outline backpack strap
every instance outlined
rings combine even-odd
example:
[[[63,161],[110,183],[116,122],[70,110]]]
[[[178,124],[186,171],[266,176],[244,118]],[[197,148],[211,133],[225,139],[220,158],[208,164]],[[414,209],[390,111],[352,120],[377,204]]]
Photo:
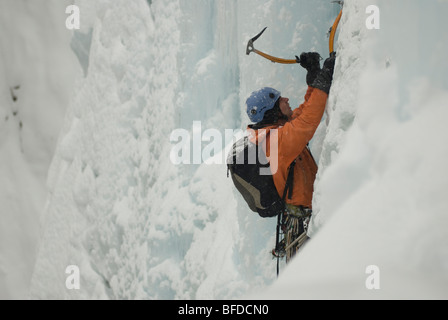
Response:
[[[292,199],[293,186],[294,182],[294,168],[296,164],[297,160],[296,158],[291,164],[289,167],[288,172],[288,174],[282,199],[284,202],[286,199],[287,196],[289,198],[287,199]]]
[[[286,181],[282,199],[285,202],[287,195],[290,200],[292,197],[293,188],[294,172],[294,168],[296,164],[297,159],[295,159],[291,164],[289,167],[288,172],[287,180]],[[282,226],[284,223],[284,213],[283,211],[278,214],[277,226],[276,231],[276,245],[275,250],[279,252],[280,236],[280,230]],[[279,274],[279,263],[280,255],[277,255],[277,277]]]

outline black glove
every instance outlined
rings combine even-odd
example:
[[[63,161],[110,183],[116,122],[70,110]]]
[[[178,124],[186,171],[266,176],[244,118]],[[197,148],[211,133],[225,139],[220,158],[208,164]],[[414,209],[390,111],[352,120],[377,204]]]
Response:
[[[301,53],[300,58],[296,56],[296,61],[304,68],[308,71],[306,78],[307,85],[311,85],[314,81],[321,70],[320,65],[321,56],[316,52],[309,52],[307,53]]]
[[[330,57],[325,60],[322,70],[319,73],[311,86],[315,88],[319,89],[327,93],[328,94],[329,93],[333,78],[334,69],[336,57],[336,52],[331,52]]]

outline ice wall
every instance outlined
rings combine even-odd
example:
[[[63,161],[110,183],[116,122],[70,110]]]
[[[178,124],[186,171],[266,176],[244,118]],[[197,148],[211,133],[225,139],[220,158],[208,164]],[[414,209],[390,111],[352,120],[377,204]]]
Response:
[[[57,139],[71,95],[75,79],[79,76],[79,68],[75,57],[69,47],[71,32],[65,28],[65,9],[70,1],[42,0],[31,1],[15,0],[3,0],[0,4],[0,181],[0,299],[8,299],[23,298],[27,293],[41,235],[41,224],[40,217],[44,208],[47,194],[46,185],[46,176],[57,143]]]
[[[420,2],[416,1],[345,1],[344,10],[337,49],[338,53],[334,83],[327,109],[328,119],[319,130],[325,131],[314,200],[314,216],[310,233],[312,239],[265,296],[298,299],[444,299],[448,296],[447,275],[448,248],[446,244],[447,215],[448,203],[444,198],[448,185],[448,176],[443,164],[448,155],[448,149],[444,140],[447,134],[445,122],[447,115],[448,88],[445,76],[448,68],[444,55],[448,45],[441,23],[448,10],[448,3],[443,1]],[[368,16],[365,9],[374,3],[380,11],[380,30],[367,30],[365,22]],[[373,274],[377,288],[371,289]]]
[[[250,92],[266,85],[276,86],[299,105],[305,90],[305,73],[297,66],[279,66],[255,56],[245,56],[246,42],[266,25],[270,28],[257,44],[261,49],[289,58],[304,51],[319,50],[324,56],[327,49],[326,33],[339,9],[322,1],[237,1],[123,1],[108,2],[76,1],[82,12],[89,12],[71,44],[84,70],[84,78],[80,81],[66,117],[49,175],[50,195],[45,213],[45,232],[34,272],[30,297],[35,298],[144,298],[185,299],[234,298],[264,287],[275,279],[275,264],[269,253],[274,243],[276,219],[263,220],[249,211],[235,193],[224,164],[173,165],[169,158],[173,145],[169,138],[174,129],[183,129],[190,133],[192,140],[199,132],[193,128],[193,121],[200,121],[202,133],[210,128],[224,135],[224,129],[243,129],[247,123],[243,104]],[[79,290],[67,290],[65,269],[70,265],[78,265],[81,278]],[[225,153],[217,153],[216,159],[225,159]]]

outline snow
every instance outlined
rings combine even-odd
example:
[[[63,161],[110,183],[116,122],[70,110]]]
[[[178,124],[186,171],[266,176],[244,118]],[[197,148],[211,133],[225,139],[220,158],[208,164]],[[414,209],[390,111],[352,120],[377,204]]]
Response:
[[[55,151],[57,138],[69,99],[74,81],[78,76],[76,59],[72,55],[69,47],[70,35],[65,28],[57,27],[65,22],[65,14],[59,17],[57,12],[65,12],[66,4],[70,1],[17,1],[8,0],[0,2],[0,28],[1,32],[0,47],[0,176],[1,181],[0,204],[0,299],[23,297],[28,290],[41,233],[40,216],[45,203],[46,195],[45,181],[50,162]]]
[[[442,21],[448,12],[448,1],[422,1],[346,0],[335,46],[338,53],[333,84],[325,116],[310,146],[319,165],[313,204],[314,213],[309,232],[311,239],[290,265],[281,264],[281,276],[276,279],[276,261],[269,255],[275,241],[276,219],[262,219],[250,211],[227,177],[225,162],[232,140],[229,133],[240,134],[248,123],[244,103],[251,92],[265,86],[277,88],[297,107],[306,91],[305,71],[298,66],[272,64],[256,55],[245,55],[247,41],[268,25],[266,32],[255,42],[255,48],[283,58],[292,58],[304,51],[319,51],[325,58],[328,54],[327,32],[340,9],[327,1],[237,0],[214,1],[196,0],[33,1],[5,0],[0,11],[2,31],[0,68],[3,78],[0,99],[0,147],[2,187],[0,210],[0,298],[15,299],[341,299],[446,299],[448,295],[448,248],[446,244],[448,176],[443,164],[448,156],[445,119],[448,115],[447,44]],[[189,133],[190,161],[174,164],[172,132]],[[74,4],[80,8],[80,30],[65,29],[65,7]],[[366,8],[373,4],[380,8],[380,30],[366,28]],[[71,265],[79,268],[80,288],[71,290],[65,285]],[[380,289],[367,289],[371,265],[380,271]],[[11,92],[19,97],[14,103]]]

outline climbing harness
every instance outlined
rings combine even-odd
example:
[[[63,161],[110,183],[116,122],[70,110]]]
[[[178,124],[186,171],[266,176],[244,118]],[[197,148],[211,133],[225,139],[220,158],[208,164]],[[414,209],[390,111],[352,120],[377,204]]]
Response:
[[[283,230],[286,245],[285,249],[286,257],[287,264],[305,242],[308,238],[307,233],[308,226],[312,211],[308,208],[292,206],[293,205],[287,205],[286,213],[284,217]]]
[[[286,258],[286,263],[288,263],[295,255],[308,239],[307,232],[310,218],[312,213],[311,209],[300,206],[299,207],[288,204],[287,203],[285,211],[280,214],[278,218],[277,235],[277,240],[276,245],[272,252],[273,257],[277,259],[277,276],[279,273],[279,259]]]

